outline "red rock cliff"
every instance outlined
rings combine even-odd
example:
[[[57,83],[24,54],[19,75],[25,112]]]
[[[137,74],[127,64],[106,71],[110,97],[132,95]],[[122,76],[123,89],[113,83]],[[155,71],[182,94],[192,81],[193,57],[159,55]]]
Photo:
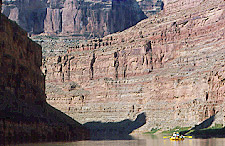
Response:
[[[16,24],[16,23],[9,20],[3,15],[1,15],[0,19],[0,102],[0,144],[11,144],[28,142],[47,141],[55,141],[76,140],[87,139],[89,135],[88,131],[80,124],[56,109],[46,103],[45,86],[45,78],[40,68],[42,63],[42,51],[40,46],[27,37],[27,33]]]
[[[3,0],[3,8],[2,12],[12,20],[16,21],[18,24],[28,32],[37,34],[42,33],[53,34],[74,35],[76,36],[83,35],[87,37],[101,36],[109,34],[114,32],[121,31],[134,25],[138,22],[146,17],[135,0],[117,1],[112,0],[100,1],[94,1],[62,0],[54,0],[44,1],[40,0],[36,1],[35,0],[23,1],[13,1]]]
[[[46,76],[46,86],[47,102],[83,123],[90,121],[118,121],[129,118],[134,119],[137,114],[144,111],[147,116],[147,123],[139,130],[148,131],[152,128],[182,126],[194,126],[218,112],[218,116],[214,123],[219,123],[224,124],[224,62],[225,30],[224,25],[225,21],[224,0],[209,0],[207,1],[177,1],[173,3],[169,1],[165,4],[167,8],[172,8],[173,4],[181,5],[186,8],[177,10],[173,9],[173,13],[166,13],[153,16],[122,32],[107,36],[102,39],[91,40],[86,43],[80,44],[74,44],[73,47],[67,48],[68,53],[64,55],[52,56],[46,57],[43,61],[43,71]]]

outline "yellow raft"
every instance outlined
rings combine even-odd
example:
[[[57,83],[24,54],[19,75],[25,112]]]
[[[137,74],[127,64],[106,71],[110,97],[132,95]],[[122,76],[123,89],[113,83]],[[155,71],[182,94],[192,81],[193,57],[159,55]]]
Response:
[[[184,140],[184,138],[182,137],[170,137],[170,140],[175,141]]]

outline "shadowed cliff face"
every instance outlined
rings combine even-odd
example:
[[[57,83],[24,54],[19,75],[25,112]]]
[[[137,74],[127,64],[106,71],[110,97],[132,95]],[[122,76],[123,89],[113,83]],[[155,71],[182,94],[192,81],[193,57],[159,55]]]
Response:
[[[38,0],[19,1],[18,0],[14,1],[11,1],[3,0],[3,4],[2,13],[4,14],[10,19],[17,22],[20,26],[28,32],[39,33],[43,32],[44,30],[44,19],[46,15],[46,1]]]
[[[140,113],[134,121],[128,120],[128,119],[118,122],[110,122],[106,123],[98,122],[89,122],[84,124],[84,126],[88,128],[90,131],[92,141],[93,140],[104,140],[109,139],[113,140],[124,139],[130,139],[132,138],[128,135],[133,131],[139,128],[145,124],[146,122],[146,117],[145,113]]]
[[[145,14],[146,16],[151,17],[151,15],[159,13],[160,11],[164,9],[164,0],[137,0],[138,3],[140,7]]]
[[[145,14],[143,12],[140,8],[138,4],[135,0],[115,1],[106,1],[102,2],[98,1],[90,1],[64,0],[66,1],[58,0],[43,1],[41,0],[15,1],[11,1],[3,0],[3,8],[2,12],[10,19],[15,21],[23,28],[28,32],[37,34],[42,33],[53,34],[76,35],[83,35],[86,37],[92,37],[96,36],[100,37],[114,32],[121,31],[134,25],[138,22],[146,18]]]
[[[45,93],[45,80],[40,68],[41,64],[42,55],[41,48],[39,45],[27,38],[27,33],[19,27],[16,23],[9,20],[4,16],[2,15],[1,19],[0,28],[0,45],[1,49],[0,54],[0,92],[10,91],[16,95],[20,99],[32,102],[44,102],[46,98]]]
[[[109,22],[110,32],[116,32],[124,30],[134,25],[138,22],[140,22],[136,20],[142,20],[145,18],[147,18],[144,14],[142,10],[140,9],[138,3],[137,4],[136,0],[121,0],[123,1],[117,0],[113,0],[112,3],[112,10],[110,15],[109,16]]]
[[[29,103],[26,101],[17,98],[16,95],[9,92],[5,92],[0,95],[0,138],[0,144],[7,144],[12,145],[20,143],[42,142],[57,141],[75,141],[80,140],[89,139],[89,131],[79,123],[71,118],[60,111],[51,106],[45,102],[41,103]]]
[[[80,140],[89,138],[89,131],[77,122],[63,113],[47,104],[46,102],[45,87],[45,78],[40,68],[42,57],[41,47],[27,37],[27,33],[16,24],[1,14],[0,21],[0,144],[6,144],[13,145],[19,143],[47,141],[69,141]]]

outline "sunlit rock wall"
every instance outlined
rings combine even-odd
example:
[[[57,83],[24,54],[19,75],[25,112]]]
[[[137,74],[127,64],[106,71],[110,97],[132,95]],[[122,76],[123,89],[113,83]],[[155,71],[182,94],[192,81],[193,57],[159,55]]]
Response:
[[[55,35],[59,34],[68,35],[78,36],[82,35],[86,37],[93,37],[97,36],[100,37],[114,32],[121,31],[134,25],[146,17],[135,0],[117,1],[86,1],[68,0],[64,1],[60,0],[49,0],[51,1],[43,0],[35,0],[21,1],[17,0],[13,1],[3,0],[3,7],[2,12],[10,19],[15,21],[23,28],[30,33],[38,34],[43,33],[49,35]]]
[[[138,130],[144,131],[148,131],[152,128],[169,128],[177,126],[193,126],[203,121],[216,113],[217,117],[214,123],[224,124],[224,67],[225,63],[224,56],[225,43],[224,32],[225,14],[223,1],[209,0],[183,10],[175,11],[169,15],[166,13],[153,16],[122,32],[110,35],[100,39],[90,40],[85,43],[74,43],[73,47],[65,48],[69,51],[67,54],[48,56],[43,60],[43,71],[46,76],[46,86],[47,102],[74,118],[83,123],[91,121],[98,121],[109,122],[118,121],[129,118],[134,119],[140,112],[146,112],[147,119],[147,123]]]

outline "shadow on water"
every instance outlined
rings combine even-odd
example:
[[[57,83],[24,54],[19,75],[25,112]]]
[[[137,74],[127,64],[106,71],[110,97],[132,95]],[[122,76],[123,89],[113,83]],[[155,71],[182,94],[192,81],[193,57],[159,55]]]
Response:
[[[129,135],[131,132],[138,128],[142,126],[146,123],[146,117],[145,113],[140,113],[134,121],[132,121],[128,119],[118,122],[110,122],[106,123],[98,122],[89,122],[84,124],[84,126],[88,128],[90,131],[91,139],[94,140],[128,140],[132,139],[132,136]]]

